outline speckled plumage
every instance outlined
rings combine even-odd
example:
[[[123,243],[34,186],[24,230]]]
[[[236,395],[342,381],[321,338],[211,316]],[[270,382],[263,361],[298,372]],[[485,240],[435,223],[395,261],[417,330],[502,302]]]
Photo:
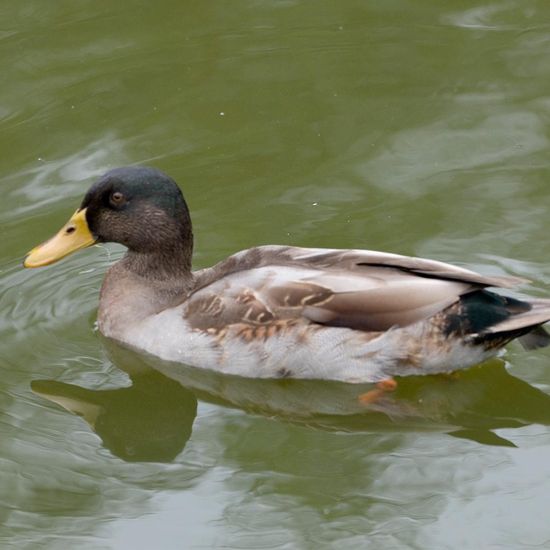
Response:
[[[486,286],[509,286],[520,281],[513,278],[491,278],[442,263],[370,251],[310,249],[280,246],[264,246],[240,252],[211,268],[195,272],[186,294],[176,299],[181,302],[151,314],[141,307],[142,319],[134,312],[121,315],[125,301],[135,306],[135,296],[147,296],[150,291],[149,281],[143,281],[143,291],[136,290],[130,273],[104,285],[99,313],[100,329],[105,335],[164,359],[249,377],[288,377],[332,379],[353,382],[378,381],[394,375],[426,374],[451,371],[477,363],[495,354],[512,336],[507,331],[498,342],[490,338],[485,342],[481,333],[467,332],[468,318],[462,318],[461,296],[483,291]],[[550,305],[544,301],[537,320],[550,317]],[[532,308],[515,316],[516,330],[522,331],[521,315],[533,315]],[[112,297],[117,288],[125,288],[126,298]],[[449,332],[448,324],[452,317],[459,325]],[[486,333],[498,332],[498,327],[486,327]]]
[[[191,272],[192,230],[187,207],[179,189],[169,177],[153,169],[136,167],[112,170],[90,189],[81,206],[95,239],[121,242],[130,248],[125,257],[108,271],[102,288],[98,315],[99,329],[106,336],[138,350],[169,360],[248,377],[287,377],[328,379],[352,382],[375,382],[397,375],[424,374],[447,372],[470,366],[493,355],[510,340],[519,336],[529,348],[547,345],[550,339],[540,325],[550,319],[550,300],[521,301],[498,296],[484,288],[514,286],[522,280],[510,277],[487,277],[462,268],[435,261],[364,250],[311,249],[273,245],[252,248],[233,255],[213,267]]]

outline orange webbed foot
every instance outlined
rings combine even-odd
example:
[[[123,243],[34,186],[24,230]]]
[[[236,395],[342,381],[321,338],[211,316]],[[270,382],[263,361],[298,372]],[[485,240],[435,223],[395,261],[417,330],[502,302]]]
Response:
[[[377,383],[375,388],[358,396],[358,401],[364,405],[368,405],[374,403],[388,392],[394,391],[397,387],[397,382],[392,378],[381,380],[381,381]]]

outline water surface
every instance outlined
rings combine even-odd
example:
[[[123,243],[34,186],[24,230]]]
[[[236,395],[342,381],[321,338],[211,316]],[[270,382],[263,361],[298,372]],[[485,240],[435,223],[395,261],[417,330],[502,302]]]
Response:
[[[63,224],[95,177],[109,168],[130,163],[154,164],[178,180],[191,207],[196,238],[195,267],[207,266],[242,248],[268,243],[385,250],[440,259],[489,273],[523,276],[534,281],[517,290],[519,295],[550,296],[550,242],[548,238],[550,81],[548,75],[550,8],[546,2],[393,1],[281,1],[128,3],[7,1],[0,6],[1,123],[0,371],[0,541],[5,548],[332,548],[548,548],[550,533],[545,511],[550,503],[550,351],[525,352],[513,344],[502,358],[454,376],[407,379],[373,411],[357,408],[358,387],[320,382],[239,380],[139,358],[108,346],[94,330],[98,291],[105,269],[123,253],[119,246],[95,247],[43,270],[23,271],[20,264],[25,252]]]

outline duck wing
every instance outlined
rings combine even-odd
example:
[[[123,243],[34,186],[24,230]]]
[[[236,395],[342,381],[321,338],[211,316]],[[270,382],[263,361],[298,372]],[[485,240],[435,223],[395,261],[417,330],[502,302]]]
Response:
[[[490,286],[509,287],[524,281],[513,277],[486,277],[475,272],[441,262],[378,252],[357,250],[313,249],[277,246],[266,246],[243,251],[209,269],[198,272],[196,289],[187,302],[185,315],[193,327],[219,330],[231,324],[268,325],[278,321],[301,319],[307,322],[323,325],[344,327],[365,331],[383,331],[393,327],[405,326],[432,316],[457,301],[464,294]]]

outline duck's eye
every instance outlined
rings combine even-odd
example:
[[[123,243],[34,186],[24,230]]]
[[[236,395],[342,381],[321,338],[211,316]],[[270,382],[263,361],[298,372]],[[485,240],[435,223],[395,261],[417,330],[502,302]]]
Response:
[[[111,194],[110,199],[111,204],[115,205],[113,206],[118,206],[122,205],[125,201],[125,197],[124,197],[123,193],[119,192],[120,191],[116,191]]]

